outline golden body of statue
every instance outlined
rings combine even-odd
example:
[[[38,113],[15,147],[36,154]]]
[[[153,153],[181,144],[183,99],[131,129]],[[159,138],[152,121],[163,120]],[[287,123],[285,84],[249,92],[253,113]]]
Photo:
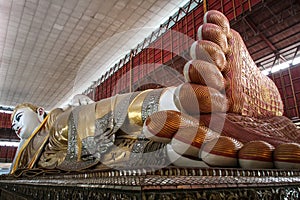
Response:
[[[291,121],[282,116],[283,106],[279,93],[274,83],[260,72],[251,58],[239,34],[230,28],[227,18],[221,13],[217,11],[208,11],[204,17],[204,24],[198,29],[198,40],[191,46],[190,53],[192,59],[184,66],[184,75],[187,82],[179,86],[119,95],[93,103],[69,108],[68,110],[56,109],[52,111],[45,117],[43,109],[29,104],[22,104],[16,107],[12,117],[13,128],[22,139],[10,173],[14,173],[19,169],[27,169],[38,168],[67,170],[65,171],[92,169],[154,167],[164,167],[170,165],[200,167],[209,167],[213,166],[226,167],[261,168],[299,168],[300,158],[299,132]],[[77,102],[82,103],[90,100],[78,95]],[[29,116],[30,123],[25,122]]]

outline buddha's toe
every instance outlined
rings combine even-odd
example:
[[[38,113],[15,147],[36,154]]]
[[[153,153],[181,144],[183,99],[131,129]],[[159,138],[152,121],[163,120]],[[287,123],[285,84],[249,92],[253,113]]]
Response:
[[[163,111],[159,111],[154,113],[147,118],[144,123],[142,131],[146,138],[150,139],[157,142],[170,143],[176,132],[181,131],[187,129],[191,129],[191,135],[193,131],[196,127],[196,132],[199,125],[199,121],[194,118],[186,114],[171,110],[165,110]],[[187,134],[189,133],[188,131]]]
[[[228,167],[237,167],[238,165],[238,161],[237,157],[239,149],[243,146],[242,143],[232,138],[223,136],[218,137],[220,138],[216,138],[204,144],[203,145],[202,150],[201,148],[199,157],[206,163],[211,166]]]
[[[172,147],[176,153],[180,154],[181,155],[190,157],[194,158],[198,158],[199,152],[201,148],[204,143],[218,137],[220,135],[204,126],[199,126],[197,127],[190,127],[180,128],[174,136],[171,142]]]
[[[180,125],[180,113],[175,111],[160,111],[155,113],[154,113],[147,118],[144,123],[143,128],[143,134],[148,138],[154,141],[166,143],[170,142],[174,134],[178,129]]]
[[[217,25],[223,30],[226,35],[228,35],[230,31],[230,24],[228,20],[224,15],[224,14],[216,10],[211,10],[207,12],[206,12],[204,16],[203,21],[205,23],[211,23]]]
[[[276,168],[281,169],[300,169],[300,144],[296,143],[285,143],[276,147],[275,151],[274,152],[274,163]]]
[[[229,51],[229,47],[227,39],[227,35],[224,32],[220,26],[214,24],[208,23],[206,24],[204,24],[199,27],[197,35],[198,35],[198,40],[205,40],[210,41],[220,46],[220,47],[225,54],[226,55]]]
[[[201,85],[196,84],[184,83],[176,88],[175,93],[175,103],[178,108],[182,112],[187,113],[191,115],[197,115],[200,113],[223,112],[226,112],[228,108],[226,95],[217,90],[213,88]]]
[[[220,46],[213,42],[205,40],[198,40],[200,41],[195,41],[191,46],[190,51],[190,55],[193,60],[200,60],[205,61],[212,64],[216,65],[217,68],[221,71],[222,71],[226,68],[227,64],[226,58],[224,53]]]
[[[219,69],[215,65],[205,61],[201,60],[192,60],[188,62],[187,62],[185,66],[184,67],[184,73],[185,79],[189,82],[198,84],[210,87],[215,89],[221,91],[225,89],[225,82],[222,74]]]
[[[238,155],[240,167],[245,168],[251,169],[256,168],[273,168],[273,155],[274,147],[270,144],[266,142],[262,141],[251,141],[243,146],[239,151]]]
[[[206,12],[203,19],[203,25],[199,27],[198,32],[198,40],[205,40],[210,41],[216,44],[221,48],[225,55],[231,53],[229,42],[231,40],[232,36],[231,30],[230,28],[230,24],[227,18],[224,14],[220,12],[215,10],[211,10],[211,11]]]

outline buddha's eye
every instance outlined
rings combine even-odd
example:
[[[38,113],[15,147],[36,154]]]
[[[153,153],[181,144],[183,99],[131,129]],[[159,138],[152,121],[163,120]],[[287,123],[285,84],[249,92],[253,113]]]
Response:
[[[15,119],[18,123],[23,115],[23,113],[18,113],[15,118]]]

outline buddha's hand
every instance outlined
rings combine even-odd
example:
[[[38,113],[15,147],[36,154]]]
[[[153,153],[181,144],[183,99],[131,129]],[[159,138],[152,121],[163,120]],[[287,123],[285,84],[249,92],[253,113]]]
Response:
[[[69,106],[77,106],[86,105],[94,103],[94,101],[87,96],[82,94],[78,94],[74,96],[69,103]]]
[[[65,111],[72,108],[79,106],[86,105],[90,104],[95,103],[94,101],[87,96],[82,94],[78,94],[74,96],[73,97],[68,103],[68,104],[63,107],[62,106],[63,111]]]

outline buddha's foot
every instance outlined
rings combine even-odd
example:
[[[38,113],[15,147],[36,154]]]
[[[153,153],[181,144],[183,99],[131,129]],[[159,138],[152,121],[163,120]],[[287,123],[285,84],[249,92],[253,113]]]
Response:
[[[198,28],[198,40],[190,47],[190,54],[192,59],[184,66],[184,75],[187,82],[177,88],[176,92],[177,96],[176,104],[181,111],[193,115],[199,113],[222,112],[230,112],[248,116],[259,117],[280,116],[283,112],[283,106],[280,95],[274,83],[257,68],[248,51],[239,33],[231,29],[227,18],[221,13],[217,11],[208,11],[204,17],[204,24]]]
[[[283,106],[280,95],[274,83],[267,77],[261,73],[250,56],[242,39],[236,31],[232,30],[226,17],[218,11],[208,11],[204,17],[204,24],[198,29],[198,40],[190,48],[191,60],[184,66],[184,75],[187,82],[177,87],[174,98],[175,104],[181,112],[171,111],[163,111],[152,114],[144,123],[143,131],[147,137],[158,142],[169,143],[174,152],[180,155],[203,161],[210,166],[253,168],[300,168],[300,135],[296,128],[290,120],[282,116]],[[220,123],[216,129],[210,119],[215,117],[214,123]]]

